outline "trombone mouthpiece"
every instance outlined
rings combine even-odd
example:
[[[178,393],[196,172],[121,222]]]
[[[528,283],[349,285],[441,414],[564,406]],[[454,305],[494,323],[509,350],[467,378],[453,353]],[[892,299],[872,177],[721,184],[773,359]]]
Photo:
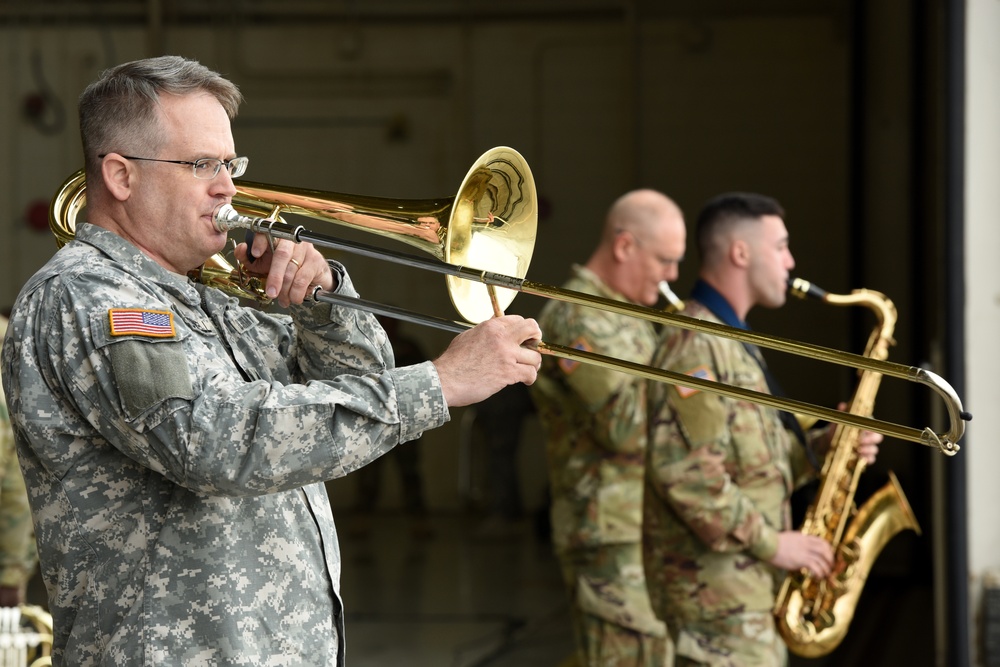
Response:
[[[249,229],[253,219],[241,215],[229,204],[223,204],[218,207],[213,216],[213,223],[218,231],[228,231],[235,228],[245,228]]]

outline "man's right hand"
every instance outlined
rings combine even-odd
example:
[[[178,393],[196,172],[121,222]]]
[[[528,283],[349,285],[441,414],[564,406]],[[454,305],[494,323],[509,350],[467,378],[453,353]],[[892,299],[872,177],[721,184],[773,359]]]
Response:
[[[826,541],[818,537],[804,534],[796,531],[786,531],[778,533],[778,547],[774,556],[769,562],[773,565],[789,571],[796,571],[805,567],[816,578],[824,578],[829,575],[832,569],[834,560],[832,548]]]
[[[456,336],[446,350],[434,362],[441,380],[445,399],[449,407],[457,407],[476,403],[490,396],[506,386],[520,382],[531,385],[535,380],[541,363],[541,354],[537,351],[521,345],[529,340],[541,340],[541,331],[535,321],[512,314],[490,319]]]

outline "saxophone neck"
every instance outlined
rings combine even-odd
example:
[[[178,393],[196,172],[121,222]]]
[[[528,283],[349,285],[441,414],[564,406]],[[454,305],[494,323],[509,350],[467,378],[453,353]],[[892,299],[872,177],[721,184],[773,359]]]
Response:
[[[885,359],[888,355],[888,346],[896,344],[892,336],[897,320],[897,311],[892,301],[883,293],[868,289],[857,289],[847,294],[836,294],[830,293],[810,282],[800,278],[789,278],[788,282],[790,294],[802,299],[813,298],[835,306],[866,306],[875,316],[878,322],[871,332],[864,356],[871,358]]]

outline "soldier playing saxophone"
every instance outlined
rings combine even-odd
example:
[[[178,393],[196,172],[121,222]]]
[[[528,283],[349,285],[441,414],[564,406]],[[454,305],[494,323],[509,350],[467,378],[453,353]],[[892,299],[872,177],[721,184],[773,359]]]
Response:
[[[805,568],[817,576],[828,576],[834,556],[826,541],[790,530],[789,496],[794,489],[817,473],[809,458],[820,461],[829,444],[830,430],[796,434],[793,422],[774,409],[681,386],[649,384],[649,439],[644,506],[644,559],[653,607],[673,635],[678,666],[709,665],[716,667],[780,666],[786,664],[786,649],[775,629],[771,610],[783,570]],[[773,199],[759,195],[734,193],[712,199],[699,216],[696,233],[701,262],[699,278],[683,311],[690,316],[747,329],[746,315],[755,305],[777,308],[785,302],[788,273],[794,266],[782,207]],[[776,393],[758,349],[729,339],[668,327],[662,332],[653,366],[754,390]],[[874,460],[882,435],[863,431],[857,451],[870,462]]]

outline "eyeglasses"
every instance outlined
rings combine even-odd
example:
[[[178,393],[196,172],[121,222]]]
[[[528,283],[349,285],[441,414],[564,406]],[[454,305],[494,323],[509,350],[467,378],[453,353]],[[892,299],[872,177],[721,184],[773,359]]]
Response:
[[[628,233],[634,240],[637,246],[646,250],[650,256],[664,268],[668,268],[679,265],[683,258],[674,258],[666,257],[657,252],[652,248],[650,248],[647,242],[642,239],[632,231],[624,229],[617,229],[615,233]]]
[[[215,158],[202,158],[195,161],[173,160],[139,157],[122,155],[123,158],[131,160],[151,161],[185,165],[191,165],[194,177],[199,179],[210,180],[216,177],[224,165],[231,178],[241,177],[245,172],[249,161],[249,157],[237,157],[226,160],[222,160]],[[100,154],[98,158],[104,158],[107,154]]]

